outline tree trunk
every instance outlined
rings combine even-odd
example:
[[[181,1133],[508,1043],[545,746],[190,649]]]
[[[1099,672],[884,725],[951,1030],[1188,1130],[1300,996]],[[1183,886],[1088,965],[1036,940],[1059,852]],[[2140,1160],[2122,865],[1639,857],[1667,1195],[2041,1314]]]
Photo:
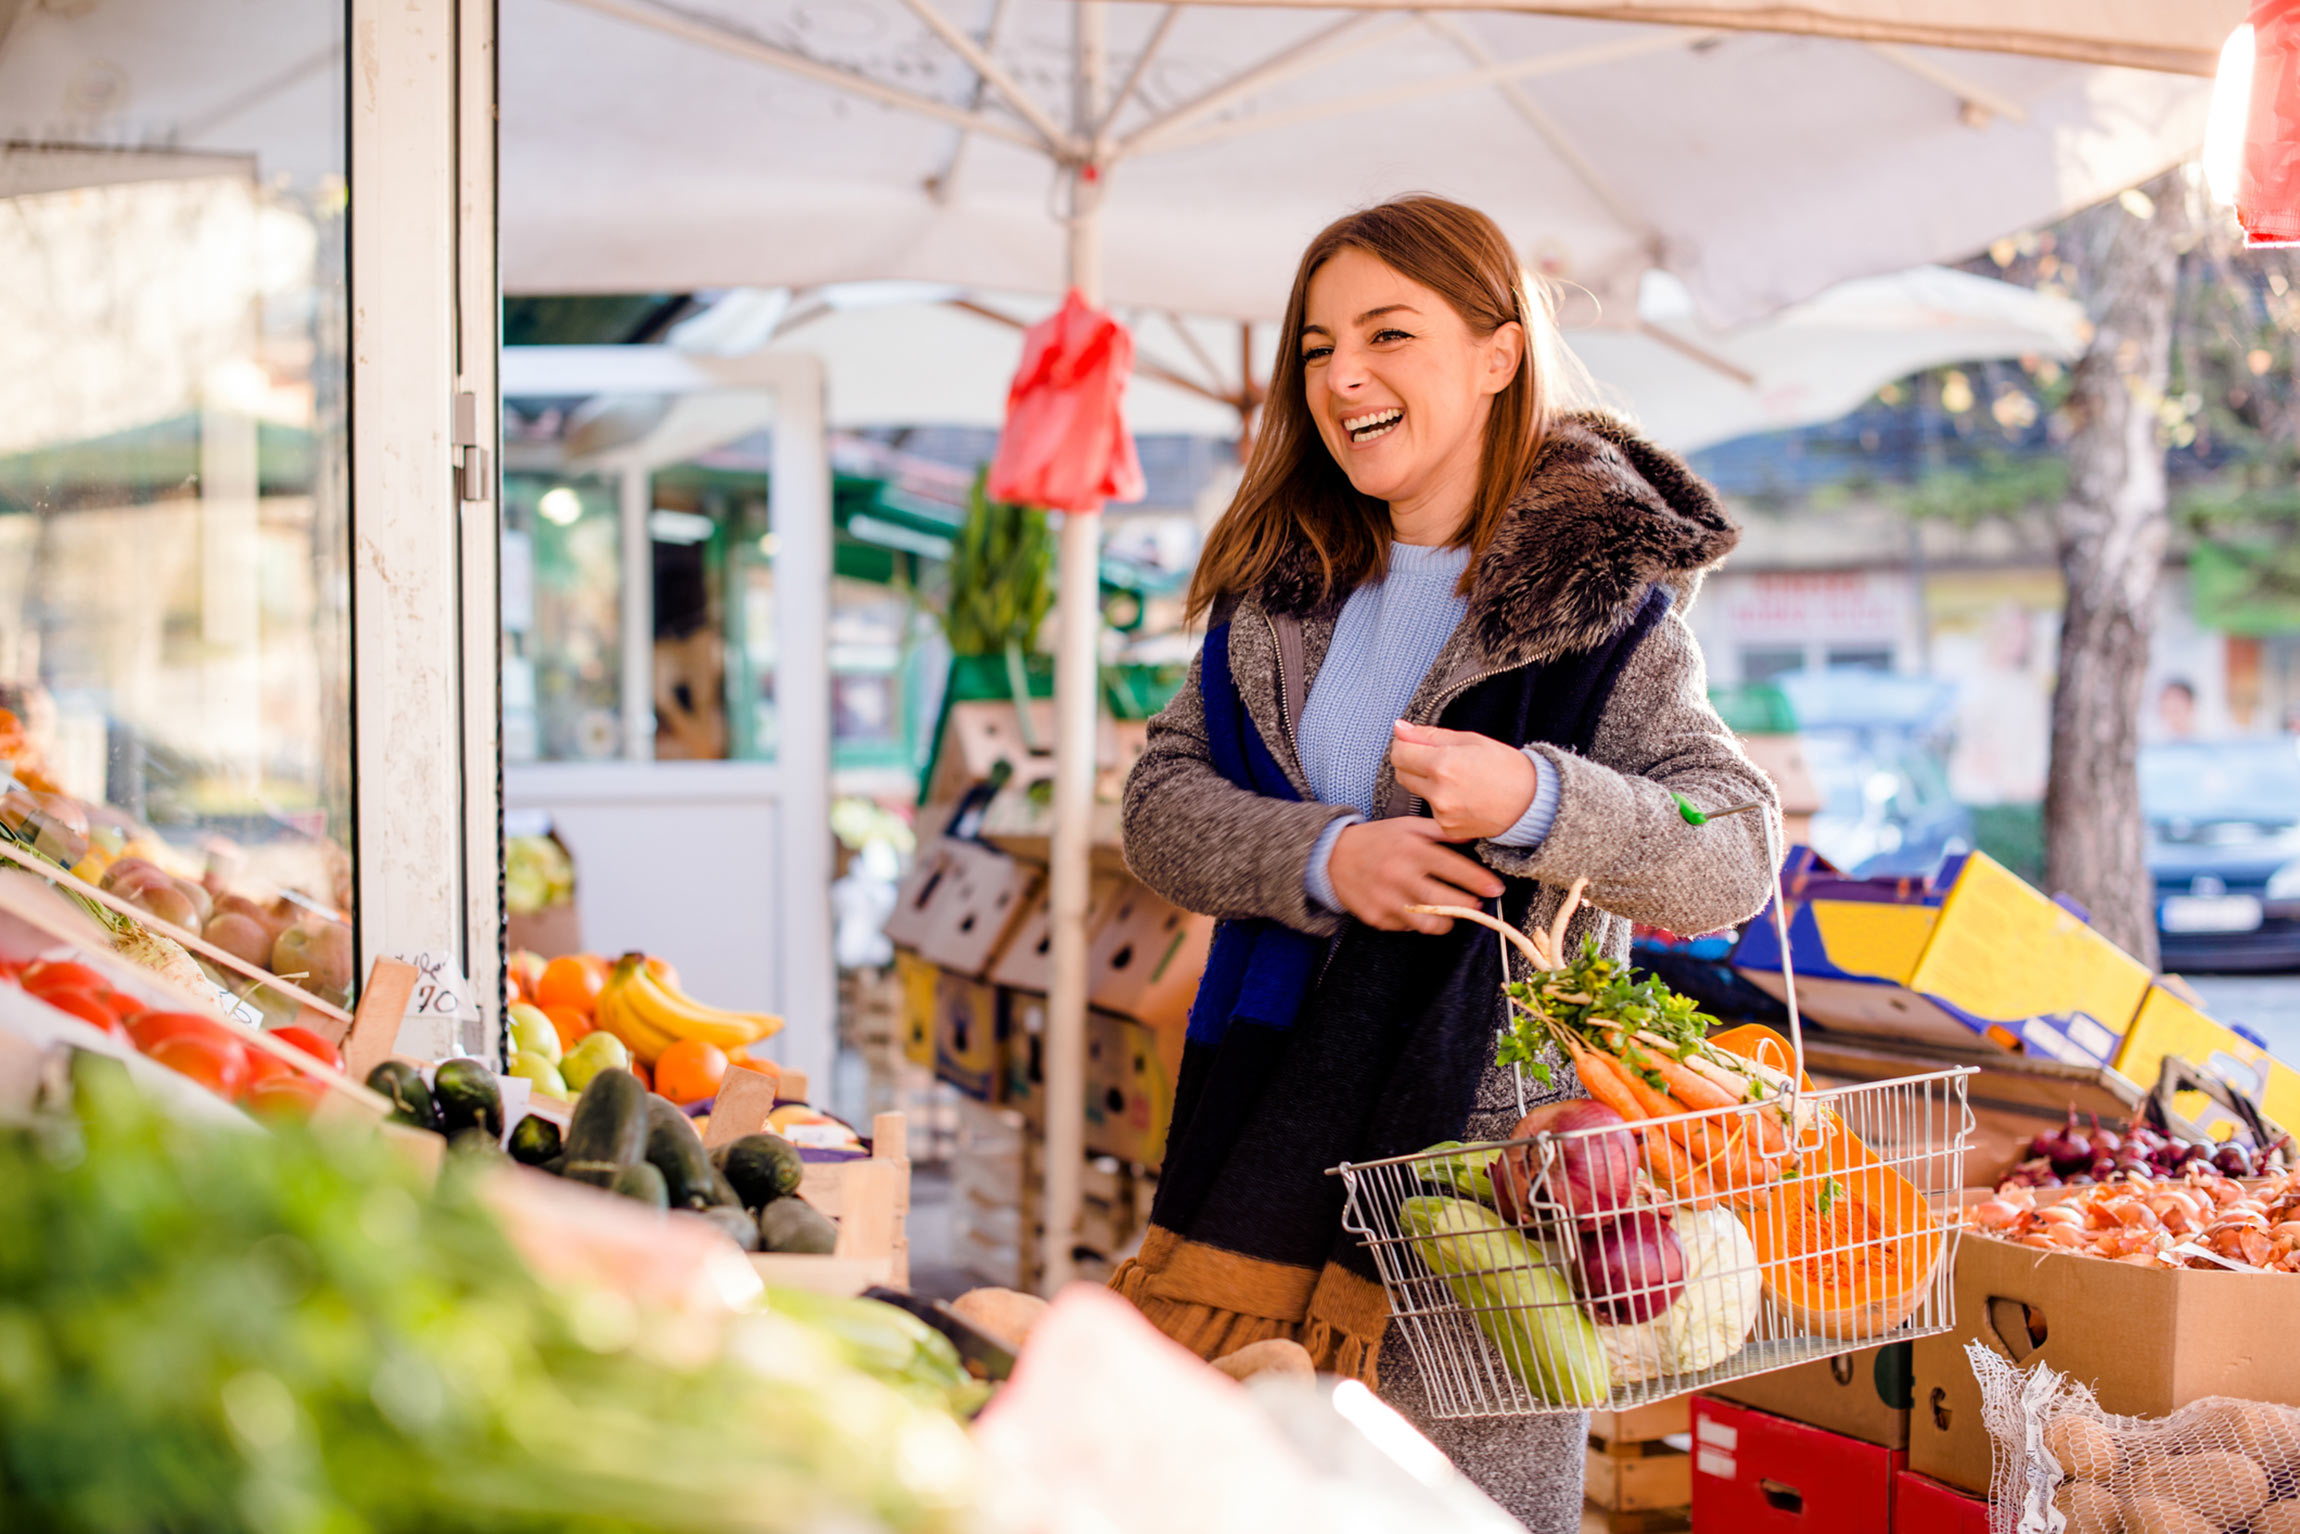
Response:
[[[2068,893],[2089,910],[2096,929],[2154,968],[2158,955],[2152,879],[2147,866],[2136,762],[2156,595],[2169,530],[2164,447],[2159,409],[2166,392],[2179,259],[2192,227],[2188,189],[2175,171],[2145,188],[2154,208],[2143,218],[2131,206],[2108,205],[2089,265],[2093,337],[2070,378],[2069,492],[2056,517],[2059,557],[2066,589],[2044,817],[2048,887]]]

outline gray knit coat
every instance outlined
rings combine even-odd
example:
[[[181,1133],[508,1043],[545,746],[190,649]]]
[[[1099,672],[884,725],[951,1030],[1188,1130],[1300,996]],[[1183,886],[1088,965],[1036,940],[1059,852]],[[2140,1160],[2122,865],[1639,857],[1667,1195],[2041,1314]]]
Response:
[[[1547,927],[1577,877],[1590,881],[1570,939],[1593,933],[1604,951],[1625,958],[1633,922],[1695,934],[1746,921],[1771,895],[1764,829],[1752,815],[1694,828],[1676,812],[1672,791],[1709,810],[1760,800],[1776,815],[1775,791],[1708,703],[1704,661],[1684,617],[1702,576],[1732,549],[1739,531],[1712,491],[1678,460],[1602,414],[1565,417],[1475,568],[1467,613],[1434,662],[1403,717],[1434,725],[1452,699],[1486,676],[1586,649],[1626,627],[1656,582],[1671,588],[1677,602],[1628,660],[1587,754],[1533,745],[1561,786],[1557,816],[1547,839],[1531,850],[1480,842],[1473,851],[1494,870],[1541,883],[1528,925]],[[1325,826],[1350,808],[1315,803],[1295,750],[1298,720],[1348,592],[1326,592],[1306,548],[1284,557],[1261,589],[1225,603],[1232,675],[1258,733],[1303,799],[1295,803],[1258,796],[1224,779],[1209,761],[1196,662],[1183,689],[1149,727],[1147,748],[1125,786],[1124,833],[1126,861],[1145,884],[1182,908],[1223,918],[1269,918],[1314,935],[1338,935],[1347,919],[1310,904],[1303,881],[1309,854]],[[1578,1528],[1585,1421],[1580,1415],[1441,1421],[1430,1414],[1417,1363],[1392,1327],[1380,1357],[1381,1393],[1442,1446],[1471,1479],[1538,1534]],[[1511,1074],[1490,1069],[1464,1138],[1505,1139],[1519,1112]],[[1385,759],[1375,786],[1378,814],[1420,813]]]

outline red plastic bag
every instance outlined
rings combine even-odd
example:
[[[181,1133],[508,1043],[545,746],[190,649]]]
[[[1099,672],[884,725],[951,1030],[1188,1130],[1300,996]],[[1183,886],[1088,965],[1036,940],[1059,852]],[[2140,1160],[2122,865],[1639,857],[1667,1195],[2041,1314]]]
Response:
[[[987,494],[994,500],[1066,511],[1089,511],[1108,501],[1128,502],[1141,500],[1146,489],[1135,447],[1122,421],[1121,402],[1134,355],[1131,337],[1124,327],[1071,290],[1059,311],[1027,331],[1022,361],[1010,390],[1006,424],[988,479]]]
[[[2300,0],[2254,0],[2248,19],[2253,30],[2254,62],[2237,199],[2238,216],[2250,246],[2300,243]]]

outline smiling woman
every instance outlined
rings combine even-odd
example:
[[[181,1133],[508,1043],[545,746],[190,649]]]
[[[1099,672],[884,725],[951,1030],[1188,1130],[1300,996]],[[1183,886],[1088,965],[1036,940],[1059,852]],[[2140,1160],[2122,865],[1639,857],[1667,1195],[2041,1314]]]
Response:
[[[1708,809],[1774,798],[1711,708],[1683,606],[1738,533],[1713,494],[1676,460],[1609,417],[1563,407],[1569,364],[1504,235],[1482,213],[1419,196],[1350,214],[1314,240],[1296,276],[1264,426],[1237,497],[1209,537],[1190,603],[1213,623],[1188,683],[1156,721],[1126,788],[1124,848],[1136,875],[1175,904],[1222,918],[1192,1013],[1150,1231],[1112,1283],[1169,1334],[1211,1359],[1275,1337],[1297,1341],[1321,1368],[1373,1384],[1507,1510],[1536,1531],[1578,1526],[1586,1422],[1573,1414],[1462,1420],[1389,1312],[1368,1251],[1341,1226],[1333,1167],[1413,1152],[1441,1140],[1509,1138],[1530,1098],[1494,1060],[1503,961],[1494,942],[1419,907],[1497,902],[1510,922],[1547,929],[1580,879],[1592,905],[1569,918],[1565,941],[1625,959],[1633,920],[1691,933],[1746,920],[1770,888],[1764,834],[1754,817],[1696,827],[1678,816],[1674,794]],[[1562,1058],[1542,1078],[1579,1095]]]

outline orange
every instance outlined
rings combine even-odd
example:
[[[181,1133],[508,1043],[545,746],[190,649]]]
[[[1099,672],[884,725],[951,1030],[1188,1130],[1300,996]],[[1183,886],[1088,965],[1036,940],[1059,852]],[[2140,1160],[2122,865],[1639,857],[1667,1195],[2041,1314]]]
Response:
[[[684,1105],[715,1096],[729,1067],[728,1056],[716,1046],[703,1039],[683,1039],[665,1049],[655,1063],[656,1091],[675,1104]]]
[[[516,950],[510,954],[506,967],[507,984],[519,993],[518,999],[533,1000],[547,962],[541,955],[529,950]]]
[[[744,1052],[731,1056],[729,1063],[731,1069],[748,1070],[767,1075],[775,1081],[779,1092],[781,1077],[780,1066],[772,1059]]]
[[[570,955],[551,960],[545,967],[533,992],[535,1003],[546,1010],[560,1006],[572,1008],[587,1017],[592,1014],[606,977],[584,962],[586,956]]]
[[[594,1030],[594,1024],[586,1013],[571,1006],[553,1005],[542,1009],[558,1035],[562,1050],[571,1050],[581,1038]]]
[[[629,1063],[628,1068],[640,1081],[642,1085],[652,1090],[652,1081],[647,1066],[634,1054]]]

